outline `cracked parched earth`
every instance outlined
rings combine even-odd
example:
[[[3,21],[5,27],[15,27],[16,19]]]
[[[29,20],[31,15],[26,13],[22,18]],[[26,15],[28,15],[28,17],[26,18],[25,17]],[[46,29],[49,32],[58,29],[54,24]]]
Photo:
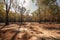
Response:
[[[37,23],[33,22],[35,23],[25,23],[25,25],[12,24],[5,26],[2,28],[0,26],[0,40],[60,40],[60,24],[41,24]]]

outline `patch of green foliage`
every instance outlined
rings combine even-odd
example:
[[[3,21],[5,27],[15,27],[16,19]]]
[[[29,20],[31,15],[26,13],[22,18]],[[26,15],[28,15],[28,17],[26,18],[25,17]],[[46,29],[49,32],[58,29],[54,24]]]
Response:
[[[34,0],[31,1],[34,2]]]

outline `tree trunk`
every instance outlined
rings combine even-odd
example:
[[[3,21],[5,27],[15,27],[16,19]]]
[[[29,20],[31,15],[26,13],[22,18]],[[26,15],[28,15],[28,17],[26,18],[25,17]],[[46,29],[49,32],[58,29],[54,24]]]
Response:
[[[41,21],[41,17],[40,10],[40,6],[39,8],[39,24]]]
[[[23,21],[23,8],[22,6],[21,17],[21,26],[23,23],[22,24]]]
[[[21,25],[23,21],[23,13],[21,13]]]
[[[5,25],[9,25],[8,18],[8,11],[6,9],[6,18]]]

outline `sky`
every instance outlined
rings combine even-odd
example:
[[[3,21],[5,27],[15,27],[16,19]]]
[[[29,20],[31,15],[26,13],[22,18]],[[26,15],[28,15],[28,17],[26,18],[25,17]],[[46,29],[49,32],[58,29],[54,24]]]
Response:
[[[28,10],[30,10],[30,14],[31,13],[36,10],[37,10],[38,6],[36,5],[34,4],[36,4],[36,0],[34,0],[34,2],[31,1],[33,0],[25,0],[26,1],[24,5],[23,6]],[[19,4],[20,5],[21,5],[20,2],[24,3],[23,2],[24,0],[18,0]]]
[[[37,1],[38,0],[34,0],[34,4],[32,1],[33,0],[25,0],[26,2],[23,6],[28,10],[30,10],[30,14],[31,13],[38,9],[38,7],[39,6],[35,5]],[[17,0],[19,4],[20,7],[22,5],[19,3],[23,3],[24,0]],[[59,7],[60,5],[60,0],[57,0]],[[12,10],[14,10],[13,8]],[[3,0],[0,0],[1,1]]]
[[[57,0],[59,7],[60,5],[60,0]]]
[[[38,5],[37,7],[36,2],[38,1],[34,0],[34,2],[31,1],[33,0],[25,0],[25,2],[23,5],[23,1],[24,3],[24,0],[17,0],[18,3],[17,3],[19,6],[23,6],[21,5],[22,3],[24,8],[25,6],[26,10],[26,13],[29,9],[30,10],[30,14],[29,15],[31,15],[31,13],[37,10],[38,9]],[[11,8],[12,11],[14,11],[14,8]],[[14,2],[16,1],[12,1]],[[15,2],[14,5],[15,4],[16,4]]]
[[[38,7],[36,4],[36,0],[34,2],[34,3],[30,0],[28,1],[26,0],[26,4],[24,6],[29,10],[31,10],[31,12],[35,11]]]

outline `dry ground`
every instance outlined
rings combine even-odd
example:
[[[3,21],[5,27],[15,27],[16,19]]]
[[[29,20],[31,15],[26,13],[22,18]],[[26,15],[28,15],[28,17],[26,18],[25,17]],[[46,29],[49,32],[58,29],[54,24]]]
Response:
[[[27,23],[26,21],[25,25],[13,24],[8,25],[3,27],[1,25],[0,30],[0,40],[60,40],[60,24],[47,24],[49,23],[40,24],[36,22],[29,22]],[[1,29],[1,27],[2,27],[2,28]]]

